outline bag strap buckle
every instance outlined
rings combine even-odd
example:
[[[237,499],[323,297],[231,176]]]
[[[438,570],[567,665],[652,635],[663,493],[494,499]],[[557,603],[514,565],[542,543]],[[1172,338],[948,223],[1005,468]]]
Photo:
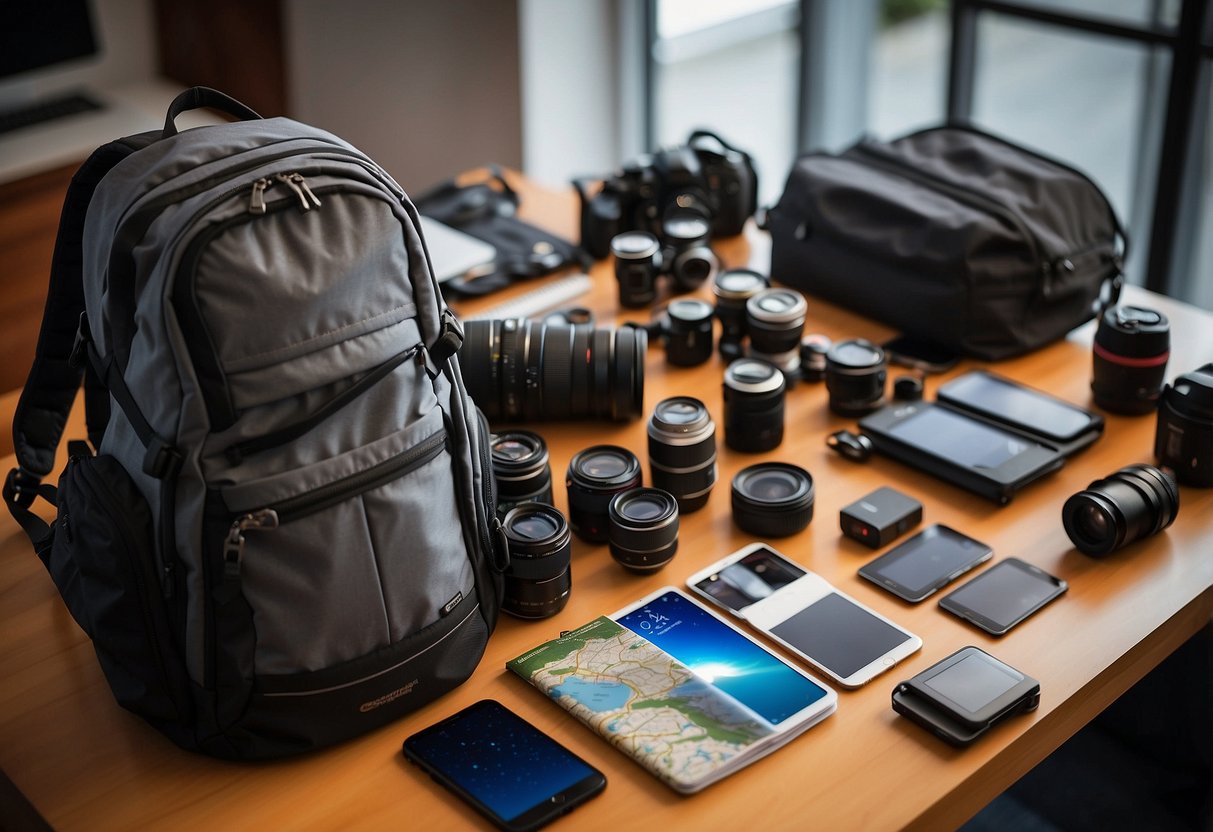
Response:
[[[164,479],[176,476],[181,469],[184,459],[180,451],[158,436],[152,436],[150,440],[143,460],[142,469],[144,473],[157,479]]]
[[[2,493],[3,498],[6,504],[23,508],[29,508],[38,495],[38,488],[41,482],[40,478],[19,468],[12,468],[5,478]]]

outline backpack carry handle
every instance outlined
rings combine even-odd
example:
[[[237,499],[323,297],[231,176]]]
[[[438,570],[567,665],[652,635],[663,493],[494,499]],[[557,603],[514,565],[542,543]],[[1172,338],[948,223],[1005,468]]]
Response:
[[[178,133],[174,118],[186,111],[203,108],[210,108],[219,110],[235,117],[239,120],[258,120],[262,118],[256,111],[224,93],[209,87],[195,86],[182,92],[172,101],[168,109],[162,133],[162,138],[168,138]]]

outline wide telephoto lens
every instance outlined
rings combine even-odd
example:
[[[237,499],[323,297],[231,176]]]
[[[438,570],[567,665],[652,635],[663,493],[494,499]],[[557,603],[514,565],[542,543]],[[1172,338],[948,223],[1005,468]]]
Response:
[[[747,333],[747,321],[746,304],[751,297],[769,285],[766,277],[758,272],[747,269],[733,269],[718,273],[713,283],[713,292],[715,299],[715,313],[721,324],[719,347],[720,355],[728,361],[742,356],[742,343]]]
[[[1168,319],[1161,312],[1132,306],[1108,308],[1101,317],[1093,342],[1093,365],[1092,392],[1097,405],[1111,412],[1134,415],[1148,413],[1156,407],[1165,377],[1170,345],[1170,329]]]
[[[713,345],[713,307],[701,300],[688,298],[673,300],[667,306],[666,356],[669,363],[676,366],[696,366],[705,362],[711,357]]]
[[[885,390],[887,373],[885,354],[881,348],[864,339],[850,339],[833,344],[826,356],[825,379],[829,397],[829,409],[835,413],[845,416],[855,416],[864,415],[877,409],[885,404]]]
[[[1174,478],[1167,472],[1151,465],[1135,464],[1123,468],[1105,478],[1094,482],[1085,490],[1072,495],[1063,505],[1062,520],[1066,532],[1078,550],[1093,557],[1103,557],[1133,541],[1159,533],[1174,521],[1179,510],[1179,493]]]
[[[725,443],[734,450],[752,453],[768,451],[778,446],[783,440],[786,384],[783,372],[771,363],[746,357],[733,362],[725,371],[723,385]]]
[[[642,231],[628,231],[614,237],[611,241],[610,248],[615,260],[615,274],[618,284],[620,306],[638,308],[651,304],[657,296],[657,277],[661,270],[660,243],[655,235]]]
[[[540,503],[522,503],[506,514],[501,524],[509,545],[510,565],[505,572],[503,610],[520,618],[536,619],[546,618],[559,612],[566,605],[571,589],[571,538],[568,524],[559,510],[549,505]]]
[[[635,488],[615,495],[609,503],[609,546],[612,557],[625,568],[637,572],[648,572],[661,568],[672,559],[677,549],[679,518],[678,504],[672,494],[657,488]]]
[[[805,469],[788,463],[770,462],[757,464],[744,469],[735,476],[732,482],[732,511],[734,521],[739,528],[760,538],[788,536],[804,530],[812,519],[815,493],[812,477]]]
[[[680,513],[691,513],[705,505],[717,478],[715,424],[703,402],[691,397],[674,397],[658,402],[648,425],[648,448],[652,486],[670,492],[678,502]]]
[[[553,504],[552,479],[547,446],[542,437],[530,431],[519,430],[496,435],[491,442],[491,459],[497,494],[497,514],[502,517],[517,505],[524,502],[535,502]]]
[[[623,420],[638,417],[643,411],[644,361],[648,334],[641,328],[596,329],[587,324],[567,325],[535,322],[523,319],[474,320],[464,323],[465,340],[458,357],[468,393],[492,423],[593,418]]]
[[[710,246],[711,224],[707,217],[694,210],[679,210],[669,214],[662,222],[662,234],[668,249],[663,262],[679,290],[691,291],[703,284],[706,280],[713,278],[718,271],[719,261]]]
[[[580,451],[570,461],[566,481],[570,524],[574,532],[583,540],[593,543],[607,542],[608,537],[608,510],[611,499],[619,492],[638,487],[642,484],[642,472],[639,460],[631,451],[615,445],[597,445]]]

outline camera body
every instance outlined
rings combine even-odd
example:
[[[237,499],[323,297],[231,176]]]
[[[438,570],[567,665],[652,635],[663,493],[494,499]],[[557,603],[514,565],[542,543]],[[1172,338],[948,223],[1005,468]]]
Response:
[[[1155,442],[1155,455],[1161,464],[1173,470],[1176,478],[1182,484],[1200,487],[1213,487],[1213,363],[1208,363],[1192,372],[1181,375],[1164,388],[1159,400]]]
[[[731,236],[740,233],[746,220],[755,213],[757,202],[757,176],[750,156],[709,131],[698,130],[692,133],[686,144],[662,149],[627,162],[616,172],[603,180],[601,190],[592,196],[586,190],[586,180],[573,180],[581,203],[580,222],[581,247],[597,259],[607,257],[613,237],[627,231],[645,231],[660,235],[664,218],[675,210],[691,210],[710,220],[712,236]]]

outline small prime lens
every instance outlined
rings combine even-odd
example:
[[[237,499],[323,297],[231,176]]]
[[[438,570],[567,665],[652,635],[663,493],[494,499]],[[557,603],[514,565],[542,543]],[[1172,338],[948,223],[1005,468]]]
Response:
[[[754,453],[768,451],[778,446],[783,440],[786,384],[783,372],[773,364],[758,359],[744,358],[732,362],[725,371],[723,385],[725,443],[734,450]]]
[[[818,382],[824,379],[828,353],[833,341],[827,336],[818,332],[804,336],[801,340],[801,378],[807,381]]]
[[[667,305],[666,356],[670,364],[677,366],[696,366],[705,362],[711,357],[713,345],[713,308],[702,300],[687,298],[673,300]]]
[[[1170,347],[1170,329],[1168,319],[1161,312],[1132,306],[1120,306],[1107,309],[1101,317],[1093,342],[1093,366],[1092,389],[1095,401],[1102,408],[1112,412],[1137,415],[1147,413],[1155,408],[1164,382]]]
[[[801,361],[800,344],[805,324],[807,303],[803,295],[792,289],[773,287],[759,291],[747,301],[746,308],[747,316],[746,325],[750,339],[750,355],[772,362],[786,373],[793,374],[798,373]]]
[[[850,339],[833,344],[826,357],[825,379],[829,396],[829,409],[842,416],[855,416],[869,413],[884,405],[887,370],[884,350],[864,339]]]
[[[612,557],[625,568],[638,572],[648,572],[661,568],[672,559],[677,550],[679,519],[678,502],[668,492],[655,488],[634,488],[614,495],[609,504],[609,546]]]
[[[734,521],[739,528],[758,537],[782,537],[794,534],[806,528],[813,516],[814,488],[812,477],[806,470],[795,465],[778,462],[761,463],[745,468],[735,476],[732,482],[732,511]]]
[[[570,461],[566,480],[570,523],[573,531],[586,542],[600,543],[608,541],[608,507],[613,496],[619,492],[638,487],[642,484],[642,472],[639,460],[631,451],[615,445],[596,445],[578,452]]]
[[[652,303],[657,295],[657,277],[661,270],[660,243],[655,235],[642,231],[627,231],[612,238],[610,248],[615,258],[615,273],[618,284],[620,306],[632,308],[644,307]]]
[[[491,442],[491,459],[497,494],[497,514],[502,517],[517,505],[524,502],[535,502],[553,504],[552,479],[547,446],[542,437],[530,431],[519,430],[496,435]]]
[[[691,513],[705,505],[717,478],[715,425],[708,410],[700,400],[690,397],[674,397],[663,400],[656,405],[648,426],[648,447],[652,485],[674,495],[681,513]]]
[[[1064,528],[1077,549],[1090,556],[1103,557],[1120,548],[1139,539],[1153,535],[1168,527],[1176,518],[1179,507],[1179,494],[1175,479],[1166,471],[1151,465],[1135,464],[1123,468],[1105,478],[1094,482],[1085,490],[1072,495],[1063,505],[1062,518]]]
[[[506,514],[501,525],[509,544],[510,564],[505,574],[502,609],[518,617],[534,619],[545,618],[557,613],[566,605],[571,589],[571,538],[568,524],[559,510],[544,503],[521,503]]]
[[[710,246],[711,224],[707,217],[695,210],[679,210],[669,214],[662,221],[662,235],[669,249],[663,262],[680,291],[691,291],[715,276],[719,267],[719,260]]]
[[[729,361],[742,356],[742,343],[747,333],[746,321],[747,317],[746,308],[747,301],[758,292],[768,287],[769,283],[766,277],[758,272],[748,269],[733,269],[718,273],[713,283],[713,292],[715,299],[715,313],[721,324],[719,347],[720,355]]]

